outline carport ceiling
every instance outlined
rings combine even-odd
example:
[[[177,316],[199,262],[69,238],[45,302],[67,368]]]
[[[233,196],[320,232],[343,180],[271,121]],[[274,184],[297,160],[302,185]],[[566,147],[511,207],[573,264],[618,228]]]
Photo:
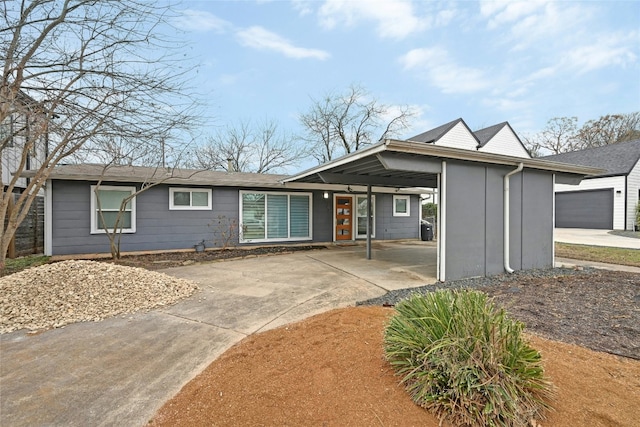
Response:
[[[290,182],[354,185],[368,185],[386,187],[428,187],[433,188],[437,187],[437,175],[442,172],[442,161],[449,159],[514,167],[521,163],[528,168],[579,175],[578,181],[584,176],[600,172],[598,169],[533,159],[527,159],[489,153],[437,146],[430,144],[391,140],[387,140],[330,162],[308,170],[283,181]]]
[[[359,159],[347,164],[337,166],[325,171],[320,171],[299,180],[299,182],[320,182],[328,184],[369,185],[398,187],[437,187],[437,175],[441,170],[440,162],[425,159],[420,156],[391,153],[378,153],[371,156]]]

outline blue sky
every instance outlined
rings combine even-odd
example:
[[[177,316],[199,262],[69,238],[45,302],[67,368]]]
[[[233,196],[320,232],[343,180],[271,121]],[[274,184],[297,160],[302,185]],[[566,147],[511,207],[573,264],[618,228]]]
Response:
[[[329,91],[342,92],[353,84],[362,86],[381,102],[390,105],[409,105],[417,112],[413,127],[402,137],[408,137],[460,117],[474,130],[508,120],[519,135],[540,131],[551,117],[577,116],[580,123],[610,113],[626,113],[640,110],[640,1],[387,1],[383,0],[263,1],[183,1],[179,6],[182,16],[173,23],[183,30],[192,48],[191,54],[201,65],[192,82],[206,100],[211,129],[241,120],[273,119],[285,130],[292,133],[302,132],[297,117],[311,106],[311,98],[318,98]]]

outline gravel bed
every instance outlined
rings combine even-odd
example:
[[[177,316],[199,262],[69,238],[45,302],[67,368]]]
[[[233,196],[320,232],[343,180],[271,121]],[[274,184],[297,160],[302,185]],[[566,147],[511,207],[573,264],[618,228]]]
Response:
[[[562,276],[592,274],[597,270],[590,268],[553,268],[551,269],[540,269],[517,271],[512,274],[504,274],[487,277],[481,277],[451,281],[442,282],[415,288],[408,288],[390,291],[384,295],[367,300],[357,302],[356,305],[379,305],[392,306],[416,293],[423,294],[443,289],[464,289],[469,288],[480,289],[513,282],[515,284],[525,279],[536,278],[557,278]]]
[[[37,330],[61,327],[71,323],[89,321],[97,321],[117,315],[155,308],[172,304],[193,294],[199,288],[193,283],[183,279],[174,278],[165,274],[132,267],[93,261],[71,260],[35,267],[0,278],[0,334],[22,329]]]

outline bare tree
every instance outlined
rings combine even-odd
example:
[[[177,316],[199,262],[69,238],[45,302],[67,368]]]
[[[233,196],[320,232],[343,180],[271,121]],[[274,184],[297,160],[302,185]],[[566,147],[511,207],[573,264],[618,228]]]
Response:
[[[180,45],[159,30],[168,23],[172,13],[171,7],[140,0],[23,0],[4,2],[0,7],[0,57],[2,61],[2,80],[0,84],[0,124],[15,117],[26,117],[29,124],[21,136],[13,126],[8,136],[3,136],[1,147],[3,159],[10,147],[17,153],[9,181],[4,183],[0,207],[0,268],[3,268],[7,249],[17,227],[24,219],[31,204],[44,185],[54,167],[64,160],[83,154],[84,158],[100,158],[99,153],[119,153],[107,163],[111,165],[129,161],[144,159],[148,166],[163,163],[167,152],[181,152],[178,147],[195,120],[196,105],[186,86],[186,75],[192,68]],[[36,172],[21,191],[16,185],[34,153],[42,153],[37,162],[31,162],[30,168]],[[8,209],[13,192],[21,193],[12,209]]]
[[[578,117],[560,117],[550,119],[542,131],[530,137],[523,138],[526,147],[534,157],[550,154],[556,154],[622,142],[640,138],[640,111],[626,114],[615,114],[602,116],[598,119],[585,122],[581,129],[577,127]]]
[[[577,117],[560,117],[550,119],[542,131],[530,137],[524,137],[524,144],[533,156],[548,153],[557,154],[569,151],[573,151],[580,148],[579,142],[576,138],[577,128]]]
[[[306,132],[304,138],[310,145],[309,150],[319,163],[323,163],[341,155],[350,153],[384,138],[394,137],[409,127],[409,120],[414,114],[408,107],[402,106],[389,120],[388,115],[393,112],[391,106],[381,104],[375,99],[362,87],[351,85],[344,94],[327,93],[320,99],[312,99],[312,105],[306,113],[300,115],[300,120]]]
[[[111,164],[102,166],[100,177],[93,189],[97,206],[98,221],[102,225],[97,227],[103,231],[109,241],[112,258],[115,260],[121,258],[121,241],[124,228],[126,228],[126,213],[130,208],[132,201],[142,193],[170,179],[187,181],[201,171],[186,170],[182,170],[175,168],[167,168],[159,166],[148,168],[142,176],[142,182],[137,185],[135,190],[123,197],[120,202],[117,212],[109,218],[105,216],[106,211],[102,205],[101,190],[102,192],[102,185],[108,173],[121,173],[125,175],[132,172],[133,168],[127,168],[128,165],[123,166]],[[140,171],[141,167],[135,170]],[[114,214],[111,210],[109,214]]]
[[[590,120],[585,123],[577,133],[576,137],[583,148],[596,147],[640,138],[640,112],[632,112],[634,113],[605,115],[596,120]]]
[[[277,124],[272,120],[266,120],[253,127],[250,121],[242,121],[235,125],[230,125],[209,138],[205,144],[196,148],[193,157],[188,166],[201,169],[222,170],[241,172],[268,173],[279,172],[289,167],[294,166],[302,159],[303,151],[295,143],[294,138],[280,131]]]

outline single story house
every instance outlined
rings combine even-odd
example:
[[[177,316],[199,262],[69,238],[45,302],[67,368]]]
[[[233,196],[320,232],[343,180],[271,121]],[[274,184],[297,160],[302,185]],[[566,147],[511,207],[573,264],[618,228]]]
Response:
[[[98,165],[64,165],[53,169],[46,186],[46,253],[52,255],[109,252],[105,229],[111,227],[122,200],[144,186],[151,186],[126,203],[121,248],[123,252],[193,248],[200,241],[222,246],[216,239],[234,232],[239,245],[353,241],[361,238],[367,240],[367,256],[371,258],[371,240],[418,239],[420,215],[419,196],[423,188],[436,188],[438,200],[438,240],[437,277],[441,281],[496,274],[523,269],[552,267],[554,258],[554,184],[559,183],[578,183],[587,175],[602,172],[593,168],[481,151],[477,149],[478,138],[461,121],[453,127],[466,138],[477,142],[472,150],[416,141],[385,140],[340,158],[292,176],[185,170],[168,172],[164,169],[122,166],[105,169]]]
[[[145,186],[149,187],[127,203],[124,217],[121,246],[122,252],[183,249],[192,247],[203,240],[208,247],[222,246],[226,243],[245,245],[352,241],[366,237],[366,186],[282,183],[288,176],[282,175],[212,171],[176,170],[128,166],[104,167],[100,165],[61,165],[54,169],[47,184],[47,233],[46,245],[47,255],[109,253],[109,243],[104,231],[113,227],[122,199],[135,193]],[[395,188],[375,187],[372,199],[372,237],[376,239],[415,239],[419,237],[419,190],[399,191]]]
[[[568,228],[602,229],[615,230],[633,230],[637,226],[635,213],[640,200],[640,140],[630,141],[543,157],[544,160],[588,166],[603,169],[602,173],[586,177],[578,186],[558,184],[555,189],[556,197],[556,227]]]

